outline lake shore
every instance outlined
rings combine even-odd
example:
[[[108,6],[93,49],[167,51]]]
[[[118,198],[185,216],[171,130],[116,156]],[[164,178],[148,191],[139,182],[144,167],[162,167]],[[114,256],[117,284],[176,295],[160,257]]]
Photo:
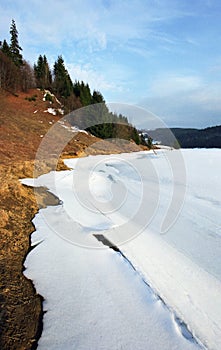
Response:
[[[41,326],[40,322],[42,310],[42,298],[37,295],[32,283],[23,274],[23,264],[30,247],[30,235],[35,229],[32,220],[40,208],[55,202],[55,198],[43,189],[39,189],[37,202],[34,190],[20,183],[19,179],[33,176],[36,152],[42,140],[49,130],[62,117],[45,112],[50,106],[50,102],[43,100],[44,91],[34,89],[27,92],[14,95],[1,90],[0,99],[1,146],[0,179],[0,200],[1,204],[0,213],[1,242],[0,255],[0,327],[1,331],[0,338],[0,350],[26,350],[35,349]],[[75,132],[63,151],[62,158],[87,156],[89,154],[104,154],[136,151],[140,148],[132,142],[127,144],[127,148],[123,149],[115,144],[111,144],[84,132],[80,133]],[[45,164],[40,171],[46,173],[51,170],[51,164]],[[63,137],[65,131],[70,134],[70,130],[60,127],[61,134],[56,137]],[[58,169],[67,169],[61,160],[58,165]],[[37,97],[35,101],[29,101],[33,94]],[[56,138],[54,141],[56,146]]]
[[[43,314],[42,309],[43,298],[37,294],[32,282],[23,275],[23,264],[27,255],[30,250],[30,236],[35,229],[32,223],[32,220],[40,208],[50,205],[56,205],[58,200],[44,188],[39,188],[37,192],[30,188],[21,184],[19,179],[26,177],[33,177],[34,161],[17,161],[7,165],[0,166],[1,196],[1,213],[0,220],[1,234],[0,287],[1,306],[0,313],[0,324],[1,328],[0,345],[2,350],[8,349],[12,350],[25,349],[25,350],[36,349],[38,339],[41,335]],[[57,170],[62,170],[67,169],[61,160]],[[41,171],[46,174],[50,169],[46,167]],[[78,153],[79,156],[86,155]],[[67,153],[64,157],[68,157]],[[36,194],[38,198],[36,202]]]

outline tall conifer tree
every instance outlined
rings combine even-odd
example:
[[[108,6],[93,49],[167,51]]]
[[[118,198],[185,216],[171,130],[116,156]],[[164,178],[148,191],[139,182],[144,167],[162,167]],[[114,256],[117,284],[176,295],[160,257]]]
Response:
[[[23,62],[22,54],[21,53],[22,49],[19,45],[18,38],[18,33],[15,22],[13,19],[11,25],[10,29],[11,39],[9,49],[10,47],[10,54],[11,58],[15,65],[19,67],[22,66]]]
[[[39,88],[46,89],[50,88],[52,83],[52,75],[49,66],[46,56],[39,55],[39,57],[37,62],[38,63],[34,65],[35,78],[36,78],[37,85]]]
[[[57,94],[61,97],[67,98],[68,97],[72,94],[73,94],[73,84],[69,75],[68,71],[66,70],[62,56],[58,56],[58,58],[54,65],[54,89]]]

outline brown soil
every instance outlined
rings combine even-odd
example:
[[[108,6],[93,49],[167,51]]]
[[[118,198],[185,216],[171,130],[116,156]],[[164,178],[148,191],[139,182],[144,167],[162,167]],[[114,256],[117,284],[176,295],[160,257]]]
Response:
[[[39,90],[31,90],[27,93],[20,93],[16,96],[0,91],[0,185],[0,200],[1,204],[0,211],[0,230],[1,234],[0,257],[0,350],[27,350],[36,348],[36,341],[41,332],[41,328],[42,298],[36,292],[31,281],[27,280],[23,274],[23,264],[30,247],[30,235],[34,229],[31,221],[38,210],[37,202],[42,207],[48,204],[56,204],[56,199],[44,189],[40,188],[36,199],[33,189],[21,185],[19,179],[26,177],[33,177],[34,166],[38,174],[48,172],[54,165],[59,169],[65,169],[63,162],[52,157],[59,139],[52,141],[51,157],[45,165],[35,162],[36,152],[43,137],[52,125],[56,123],[62,116],[58,115],[54,116],[44,111],[49,107],[60,108],[60,106],[56,101],[51,106],[49,102],[43,102],[43,92]],[[141,150],[133,143],[124,145],[102,141],[84,133],[77,133],[62,151],[61,157],[85,156],[89,154],[106,154]],[[58,130],[58,138],[69,131],[63,128]],[[30,101],[26,99],[35,96],[34,100]]]

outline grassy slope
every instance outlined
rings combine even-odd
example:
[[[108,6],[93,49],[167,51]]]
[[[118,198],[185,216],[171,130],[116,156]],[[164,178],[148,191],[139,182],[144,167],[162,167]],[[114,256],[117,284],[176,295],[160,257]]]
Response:
[[[25,177],[32,177],[35,155],[42,138],[48,130],[62,116],[56,116],[43,112],[49,107],[59,108],[57,101],[52,104],[43,101],[43,92],[39,90],[32,90],[27,93],[20,93],[17,97],[0,90],[0,185],[0,199],[1,203],[0,212],[0,228],[1,232],[0,257],[0,349],[5,350],[34,349],[39,325],[39,318],[41,311],[41,299],[36,293],[31,282],[26,279],[22,272],[24,259],[29,249],[29,237],[34,228],[31,221],[38,208],[33,190],[21,185],[18,179]],[[79,156],[89,154],[106,153],[118,153],[124,151],[135,151],[140,149],[132,143],[123,147],[115,144],[111,144],[105,141],[99,142],[100,140],[84,133],[80,133],[64,148],[64,156]],[[41,202],[44,207],[48,202],[53,203],[54,199],[44,191],[40,189],[38,203]],[[36,101],[29,101],[25,98],[36,95]],[[44,166],[41,172],[47,172],[51,167]],[[57,166],[63,168],[62,162]],[[68,131],[62,130],[61,134]],[[56,146],[56,139],[55,144],[52,148]]]
[[[31,223],[31,220],[38,209],[33,191],[21,185],[17,179],[28,176],[32,176],[35,153],[41,140],[40,135],[44,135],[51,124],[52,119],[57,120],[59,119],[43,111],[48,108],[48,103],[43,102],[43,92],[35,90],[25,94],[20,93],[18,97],[0,91],[0,132],[1,136],[0,159],[1,163],[0,168],[0,198],[1,202],[0,217],[1,240],[0,251],[0,298],[1,302],[0,311],[0,326],[1,330],[0,349],[31,349],[35,339],[38,329],[38,320],[41,309],[41,300],[36,294],[31,282],[26,279],[22,273],[23,260],[29,248],[29,235],[34,229]],[[25,97],[35,95],[37,94],[36,101],[29,102]],[[38,113],[34,113],[37,109]]]

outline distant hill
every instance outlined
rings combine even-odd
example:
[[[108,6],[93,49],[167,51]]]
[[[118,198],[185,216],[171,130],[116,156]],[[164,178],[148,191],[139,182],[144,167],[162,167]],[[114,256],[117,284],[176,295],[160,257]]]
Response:
[[[160,142],[161,144],[173,147],[177,147],[179,146],[183,148],[221,148],[221,125],[219,126],[209,127],[204,129],[182,128],[173,128],[169,129],[159,128],[155,130],[148,131],[148,135],[155,140]]]

